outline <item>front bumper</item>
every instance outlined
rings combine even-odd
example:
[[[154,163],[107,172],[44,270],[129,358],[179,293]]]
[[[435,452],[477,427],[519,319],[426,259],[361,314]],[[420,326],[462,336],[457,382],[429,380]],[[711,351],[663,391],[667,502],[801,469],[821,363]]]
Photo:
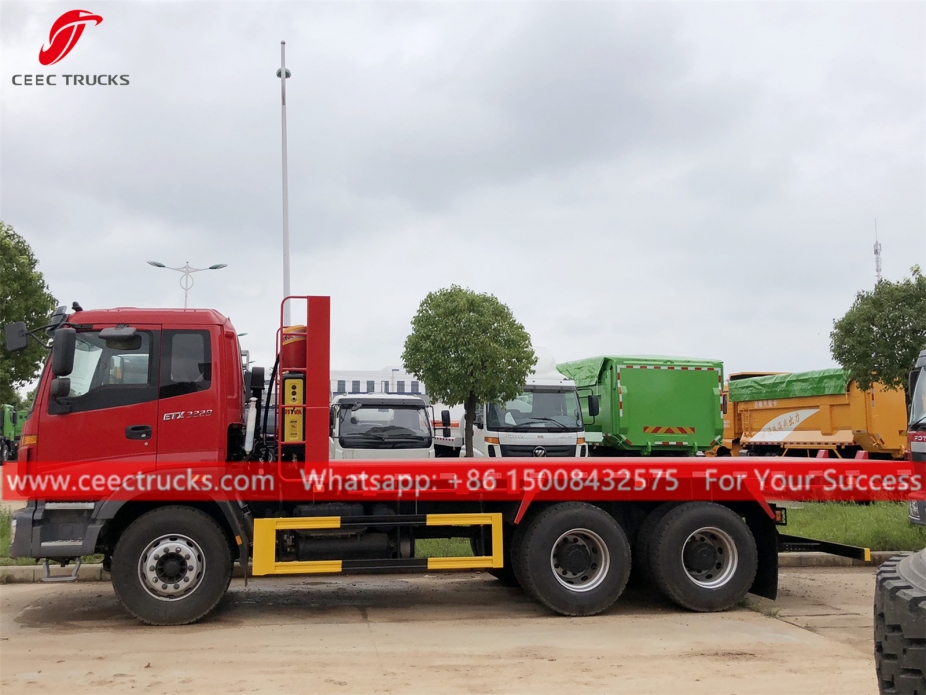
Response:
[[[104,522],[93,519],[95,507],[92,503],[44,502],[30,502],[28,506],[13,512],[10,556],[14,558],[70,558],[93,554]]]

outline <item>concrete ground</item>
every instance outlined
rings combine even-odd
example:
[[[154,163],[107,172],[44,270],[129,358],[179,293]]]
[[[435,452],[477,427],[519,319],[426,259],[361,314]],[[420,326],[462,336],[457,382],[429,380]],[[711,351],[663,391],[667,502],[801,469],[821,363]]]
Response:
[[[747,695],[751,693],[876,693],[871,633],[874,568],[783,568],[779,601],[749,600],[750,605],[720,614],[697,614],[679,610],[645,589],[631,588],[607,614],[590,618],[571,619],[553,616],[516,589],[505,588],[486,574],[273,578],[234,582],[227,597],[213,615],[198,625],[174,628],[154,628],[141,625],[120,608],[108,583],[0,585],[0,689],[6,695],[50,688],[93,689],[98,692],[203,693],[410,693],[666,693]]]

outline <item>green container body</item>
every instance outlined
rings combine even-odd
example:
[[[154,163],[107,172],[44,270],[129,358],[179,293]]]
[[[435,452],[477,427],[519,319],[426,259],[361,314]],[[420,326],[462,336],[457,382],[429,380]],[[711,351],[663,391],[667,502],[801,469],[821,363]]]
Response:
[[[723,439],[723,416],[721,410],[721,388],[723,381],[722,361],[662,356],[601,356],[556,365],[558,370],[576,382],[583,411],[587,439],[595,453],[623,452],[642,455],[693,454],[709,450]],[[588,395],[596,395],[599,399],[599,414],[594,419],[588,415]]]
[[[18,441],[22,434],[23,429],[29,414],[29,410],[18,411],[18,419],[15,425],[14,434],[15,432],[15,440]]]
[[[0,405],[0,411],[2,411],[2,437],[8,440],[12,441],[16,435],[16,425],[13,420],[14,407],[11,405]]]

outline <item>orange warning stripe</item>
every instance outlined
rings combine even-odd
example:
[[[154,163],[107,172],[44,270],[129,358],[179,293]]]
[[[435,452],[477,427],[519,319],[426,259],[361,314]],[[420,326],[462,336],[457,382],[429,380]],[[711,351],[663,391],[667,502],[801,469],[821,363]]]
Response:
[[[645,434],[661,434],[682,435],[695,434],[695,427],[677,427],[655,426],[644,426],[643,430]]]

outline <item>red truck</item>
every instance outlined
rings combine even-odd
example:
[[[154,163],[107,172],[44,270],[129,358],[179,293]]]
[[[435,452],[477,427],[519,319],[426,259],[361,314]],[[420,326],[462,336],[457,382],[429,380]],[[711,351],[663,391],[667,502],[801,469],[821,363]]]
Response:
[[[130,613],[151,624],[185,624],[206,616],[226,592],[236,560],[253,575],[482,569],[521,587],[550,610],[565,615],[593,615],[610,607],[623,592],[632,566],[678,606],[697,611],[725,610],[751,592],[774,599],[777,589],[778,551],[788,544],[807,543],[778,533],[785,514],[768,499],[813,497],[821,488],[779,489],[769,497],[767,483],[804,471],[811,460],[775,459],[776,470],[756,468],[756,460],[659,457],[608,459],[575,458],[391,460],[328,460],[328,437],[336,418],[351,418],[351,404],[329,405],[329,298],[300,297],[283,300],[305,307],[305,326],[281,327],[277,333],[277,359],[266,395],[263,370],[243,365],[235,327],[217,310],[118,309],[58,312],[47,329],[53,343],[22,438],[17,468],[4,471],[4,495],[18,491],[28,505],[14,514],[11,555],[67,564],[89,554],[101,553],[119,599]],[[424,538],[469,538],[474,555],[450,558],[416,558],[415,541]],[[21,323],[6,327],[7,348],[23,348],[31,332]],[[867,472],[867,462],[824,462],[832,474]],[[402,436],[401,425],[385,425],[374,435],[386,444]],[[864,558],[868,551],[823,543],[813,548]],[[270,432],[259,404],[276,402],[278,425]]]

